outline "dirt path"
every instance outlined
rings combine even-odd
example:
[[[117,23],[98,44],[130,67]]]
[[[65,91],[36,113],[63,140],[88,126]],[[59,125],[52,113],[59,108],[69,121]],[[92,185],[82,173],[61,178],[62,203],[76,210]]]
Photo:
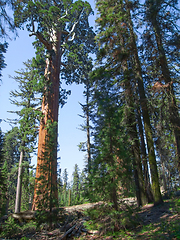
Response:
[[[64,218],[64,220],[58,223],[54,226],[53,230],[48,229],[48,224],[46,223],[42,225],[41,230],[37,232],[35,229],[30,232],[25,232],[18,237],[13,239],[20,239],[25,236],[27,239],[38,240],[38,239],[45,240],[53,239],[62,240],[69,239],[86,240],[90,239],[108,240],[114,239],[114,236],[110,236],[106,237],[100,236],[98,231],[96,230],[89,231],[84,227],[84,223],[88,220],[88,216],[84,216],[83,212],[88,209],[95,207],[104,203],[102,201],[95,203],[90,203],[60,208],[63,210],[61,214]],[[173,212],[172,201],[167,199],[163,204],[155,207],[151,204],[146,205],[140,209],[139,208],[137,214],[139,217],[139,225],[133,228],[134,236],[128,236],[131,238],[119,238],[122,239],[144,239],[142,240],[149,239],[154,239],[152,238],[147,238],[147,232],[141,233],[141,229],[145,226],[152,224],[157,227],[157,232],[161,222],[164,221],[168,222],[179,221],[180,223],[180,216],[177,212]],[[137,212],[136,202],[134,198],[127,198],[120,201],[132,206]],[[164,239],[169,239],[165,237]]]

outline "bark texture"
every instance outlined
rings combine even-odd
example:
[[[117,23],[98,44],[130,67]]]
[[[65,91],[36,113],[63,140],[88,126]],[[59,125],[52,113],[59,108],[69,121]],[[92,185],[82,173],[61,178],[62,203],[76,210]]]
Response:
[[[44,198],[44,194],[48,192],[50,200],[50,210],[53,206],[53,202],[58,199],[57,184],[57,130],[58,132],[57,125],[58,121],[59,99],[59,88],[60,84],[59,79],[60,71],[61,47],[60,49],[61,37],[61,32],[53,31],[52,40],[53,43],[50,49],[51,50],[51,54],[47,60],[46,63],[45,75],[46,79],[46,87],[44,93],[42,104],[42,108],[43,118],[41,119],[39,133],[38,152],[36,174],[35,188],[32,209],[32,210],[36,210],[38,207],[38,202]]]
[[[129,18],[129,25],[130,35],[132,46],[134,58],[134,65],[135,63],[134,69],[135,77],[138,84],[138,87],[140,99],[140,103],[142,111],[143,118],[147,144],[148,152],[148,157],[150,166],[152,183],[152,189],[154,200],[154,204],[156,205],[162,202],[163,202],[160,190],[158,173],[156,159],[154,145],[150,120],[148,109],[147,99],[145,93],[143,81],[142,74],[141,66],[138,54],[136,43],[135,36],[133,28],[133,23],[132,23],[130,10],[127,6],[127,10]],[[128,7],[128,2],[127,5]]]
[[[22,149],[20,153],[20,157],[18,169],[18,173],[17,184],[16,193],[15,208],[15,213],[19,213],[21,208],[21,203],[22,187],[22,175],[23,169],[22,165],[24,156],[24,150]],[[24,141],[22,144],[22,147],[26,146],[25,145]]]
[[[134,174],[136,189],[137,205],[140,206],[144,205],[147,203],[147,199],[145,191],[144,178],[143,180],[142,164],[140,154],[140,147],[138,139],[138,135],[137,132],[135,115],[134,108],[133,93],[131,87],[129,72],[127,65],[127,63],[124,63],[123,65],[124,77],[125,81],[124,83],[125,91],[126,107],[127,105],[126,111],[126,115],[128,130],[130,138],[131,149],[133,157],[133,164]]]
[[[149,170],[147,158],[148,160],[148,157],[146,151],[146,149],[144,135],[143,127],[141,117],[140,109],[137,103],[136,109],[137,107],[137,112],[136,116],[137,118],[139,131],[140,141],[140,147],[142,156],[143,174],[144,176],[145,190],[148,200],[149,204],[151,202],[153,202],[153,196],[150,181]]]

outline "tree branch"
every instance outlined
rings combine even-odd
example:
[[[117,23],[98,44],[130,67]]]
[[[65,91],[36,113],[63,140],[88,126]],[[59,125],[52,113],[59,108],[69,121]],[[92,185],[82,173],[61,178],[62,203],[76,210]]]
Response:
[[[68,13],[66,8],[65,15],[60,18],[61,19],[65,18],[67,15]]]
[[[52,46],[52,44],[47,41],[40,32],[36,31],[35,32],[35,27],[33,19],[32,21],[32,30],[30,34],[29,35],[30,37],[34,35],[35,36],[39,39],[40,42],[44,44],[44,46],[48,49],[46,50],[51,50]]]
[[[39,39],[40,42],[44,44],[44,46],[48,49],[46,50],[51,50],[52,48],[52,44],[47,41],[42,35],[41,33],[37,31],[38,32],[33,32],[29,34],[30,37],[34,35],[35,36]]]

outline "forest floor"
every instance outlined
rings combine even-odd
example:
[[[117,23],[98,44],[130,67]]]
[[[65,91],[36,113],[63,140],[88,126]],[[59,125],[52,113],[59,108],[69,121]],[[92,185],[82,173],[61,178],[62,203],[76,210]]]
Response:
[[[63,216],[59,222],[53,225],[50,230],[48,223],[43,223],[37,228],[34,222],[16,224],[11,221],[5,228],[1,225],[0,239],[20,239],[24,240],[29,239],[38,239],[45,240],[52,239],[63,240],[68,239],[85,240],[96,239],[103,240],[120,239],[124,240],[129,239],[138,239],[136,240],[145,239],[180,239],[180,197],[172,197],[174,198],[164,200],[163,204],[154,207],[153,204],[148,204],[141,208],[137,208],[133,198],[125,199],[120,203],[120,209],[118,212],[113,210],[112,206],[102,202],[96,203],[91,203],[68,207],[61,208]]]

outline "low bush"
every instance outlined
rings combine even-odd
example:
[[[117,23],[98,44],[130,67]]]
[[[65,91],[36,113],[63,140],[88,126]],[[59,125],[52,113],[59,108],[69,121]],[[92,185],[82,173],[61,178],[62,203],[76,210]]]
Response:
[[[89,217],[89,221],[86,222],[85,225],[89,230],[98,230],[101,236],[102,235],[107,234],[111,234],[121,230],[131,229],[135,227],[139,224],[139,221],[136,213],[133,212],[132,208],[124,203],[122,203],[121,206],[118,211],[114,210],[113,206],[110,204],[104,204],[98,205],[93,208],[86,211],[86,215]]]

